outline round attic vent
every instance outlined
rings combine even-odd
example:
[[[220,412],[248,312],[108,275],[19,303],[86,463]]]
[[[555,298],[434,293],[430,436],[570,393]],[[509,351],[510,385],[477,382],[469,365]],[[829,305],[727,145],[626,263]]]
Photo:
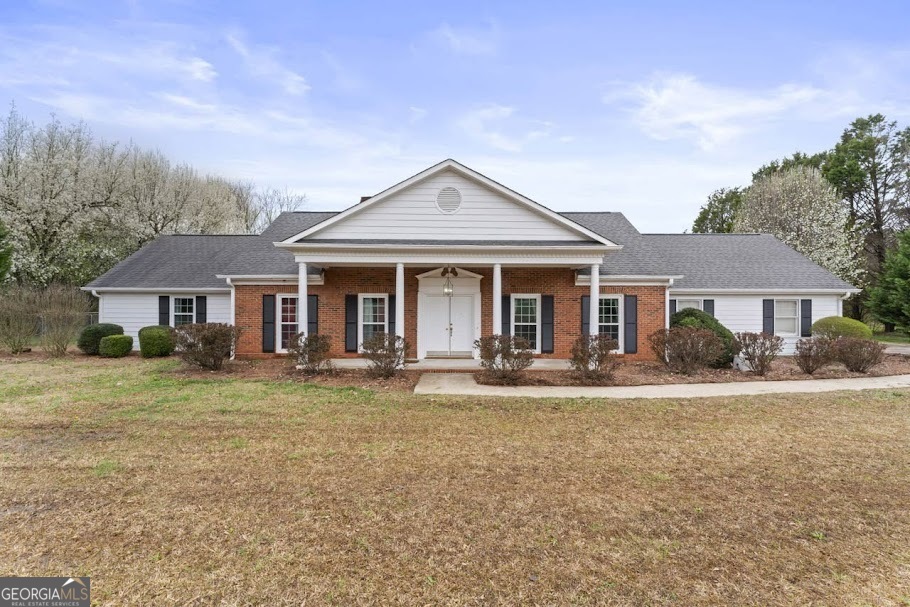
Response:
[[[455,213],[460,208],[462,200],[461,194],[459,190],[453,187],[444,187],[439,192],[436,199],[436,204],[440,211],[447,214]]]

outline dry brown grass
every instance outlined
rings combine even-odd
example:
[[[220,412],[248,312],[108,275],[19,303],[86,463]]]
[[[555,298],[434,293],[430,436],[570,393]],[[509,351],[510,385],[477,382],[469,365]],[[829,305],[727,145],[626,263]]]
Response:
[[[173,361],[106,360],[0,362],[0,573],[22,575],[92,575],[93,596],[100,605],[542,604],[596,605],[902,605],[910,600],[910,391],[899,391],[684,401],[547,401],[422,397],[244,379],[185,379],[172,374]]]

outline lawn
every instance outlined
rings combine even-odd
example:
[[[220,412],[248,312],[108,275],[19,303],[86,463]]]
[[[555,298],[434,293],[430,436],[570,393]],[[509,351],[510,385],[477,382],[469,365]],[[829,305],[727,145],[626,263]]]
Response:
[[[910,343],[910,337],[906,333],[896,332],[890,333],[878,333],[874,334],[874,338],[879,341],[890,343],[905,344]]]
[[[248,379],[191,379],[174,373],[174,362],[131,359],[0,362],[0,575],[91,575],[94,600],[99,605],[332,605],[372,604],[441,605],[520,604],[538,605],[909,605],[910,597],[910,390],[689,401],[503,400],[428,397]]]

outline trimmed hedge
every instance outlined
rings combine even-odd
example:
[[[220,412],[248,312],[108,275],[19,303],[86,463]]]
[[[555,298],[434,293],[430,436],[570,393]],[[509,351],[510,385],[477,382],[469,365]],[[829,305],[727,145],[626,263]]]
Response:
[[[100,342],[104,337],[115,335],[123,335],[124,331],[122,326],[110,323],[101,323],[87,326],[83,329],[77,340],[77,347],[84,353],[90,355],[98,355]]]
[[[143,358],[160,357],[170,356],[174,352],[175,344],[173,330],[170,326],[164,325],[154,325],[141,328],[138,333],[139,341],[140,353]]]
[[[719,322],[715,317],[701,310],[694,308],[685,308],[673,314],[670,319],[670,327],[687,327],[701,329],[706,329],[716,334],[723,344],[723,354],[711,365],[716,368],[730,367],[736,354],[735,345],[735,339],[733,333]]]
[[[99,353],[101,357],[116,358],[127,356],[131,351],[133,346],[133,338],[128,335],[110,335],[100,339],[99,349]]]
[[[873,334],[871,328],[859,320],[838,316],[831,316],[820,319],[813,324],[811,329],[813,336],[825,337],[831,339],[835,339],[843,337],[862,339],[873,339]]]

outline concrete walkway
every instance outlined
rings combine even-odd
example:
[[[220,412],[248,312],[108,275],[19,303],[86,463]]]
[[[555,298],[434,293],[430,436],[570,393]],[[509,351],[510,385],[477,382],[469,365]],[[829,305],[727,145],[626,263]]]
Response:
[[[888,346],[887,345],[885,352],[889,354],[910,355],[910,345],[906,344],[893,344]]]
[[[472,374],[454,373],[424,373],[415,388],[415,394],[458,395],[512,397],[598,398],[620,398],[624,399],[643,398],[701,398],[705,397],[791,393],[812,393],[897,388],[910,388],[910,375],[816,380],[760,381],[720,383],[678,384],[640,386],[580,387],[541,387],[537,386],[517,387],[485,386],[477,384]]]

